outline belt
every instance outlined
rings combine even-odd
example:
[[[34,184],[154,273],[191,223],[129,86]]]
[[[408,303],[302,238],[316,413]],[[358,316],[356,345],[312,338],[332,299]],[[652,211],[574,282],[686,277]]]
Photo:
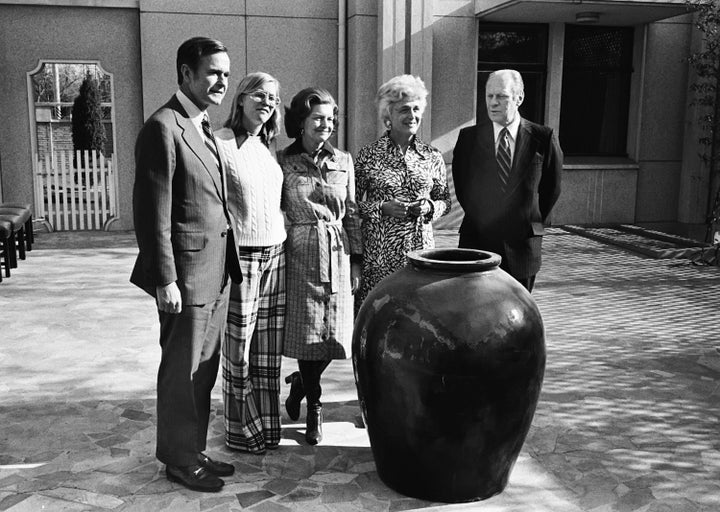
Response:
[[[317,233],[318,245],[319,273],[320,283],[330,283],[331,294],[338,292],[338,269],[341,263],[340,259],[344,253],[344,247],[342,241],[342,220],[331,221],[317,220],[316,221],[300,222],[291,223],[290,227],[297,226],[315,226]]]

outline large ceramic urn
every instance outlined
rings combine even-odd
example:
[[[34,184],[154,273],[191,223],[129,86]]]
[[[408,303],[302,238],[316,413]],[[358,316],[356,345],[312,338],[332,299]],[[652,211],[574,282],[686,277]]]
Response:
[[[542,319],[531,294],[499,267],[500,256],[489,252],[466,249],[437,249],[412,252],[408,256],[408,265],[380,282],[366,298],[357,316],[353,339],[353,362],[359,399],[379,476],[391,488],[406,495],[432,501],[459,502],[490,498],[503,490],[529,430],[541,389],[546,357]]]

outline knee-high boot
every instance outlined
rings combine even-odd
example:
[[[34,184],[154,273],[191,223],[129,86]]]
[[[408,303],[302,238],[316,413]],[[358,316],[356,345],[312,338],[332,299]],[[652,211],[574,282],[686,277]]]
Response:
[[[306,430],[305,438],[309,445],[316,445],[321,441],[323,436],[322,429],[322,404],[320,400],[322,389],[320,383],[320,378],[323,372],[328,366],[330,361],[299,361],[299,366],[307,401]]]

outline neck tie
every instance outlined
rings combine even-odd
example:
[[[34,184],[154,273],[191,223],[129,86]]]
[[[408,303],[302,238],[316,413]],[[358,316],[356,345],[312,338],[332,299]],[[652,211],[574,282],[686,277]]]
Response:
[[[498,165],[498,173],[501,183],[501,188],[504,193],[509,179],[512,162],[510,151],[508,138],[509,134],[507,129],[503,128],[500,133],[499,138],[499,142],[496,157]]]
[[[221,167],[219,155],[212,130],[210,126],[208,116],[205,114],[201,123],[203,134],[204,143],[212,155],[217,166],[220,171]]]

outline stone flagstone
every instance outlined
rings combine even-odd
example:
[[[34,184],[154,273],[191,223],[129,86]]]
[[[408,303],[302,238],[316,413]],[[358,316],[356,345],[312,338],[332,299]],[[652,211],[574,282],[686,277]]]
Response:
[[[543,265],[533,294],[544,318],[548,358],[544,386],[530,433],[504,493],[484,501],[462,504],[431,503],[397,494],[378,479],[368,439],[360,417],[350,361],[333,361],[323,379],[326,426],[324,442],[313,448],[304,443],[304,414],[297,423],[284,416],[281,447],[260,456],[233,452],[224,447],[220,383],[215,387],[208,455],[234,463],[236,472],[216,496],[193,492],[165,479],[163,466],[155,460],[155,382],[159,355],[157,318],[150,298],[127,282],[136,251],[133,233],[39,233],[33,251],[0,286],[0,307],[6,316],[0,348],[0,511],[79,510],[148,511],[342,511],[617,512],[720,511],[720,307],[720,268],[695,266],[686,261],[651,259],[555,228],[545,238]],[[455,233],[438,232],[437,246],[455,246]],[[283,375],[297,369],[296,361],[284,359]]]

